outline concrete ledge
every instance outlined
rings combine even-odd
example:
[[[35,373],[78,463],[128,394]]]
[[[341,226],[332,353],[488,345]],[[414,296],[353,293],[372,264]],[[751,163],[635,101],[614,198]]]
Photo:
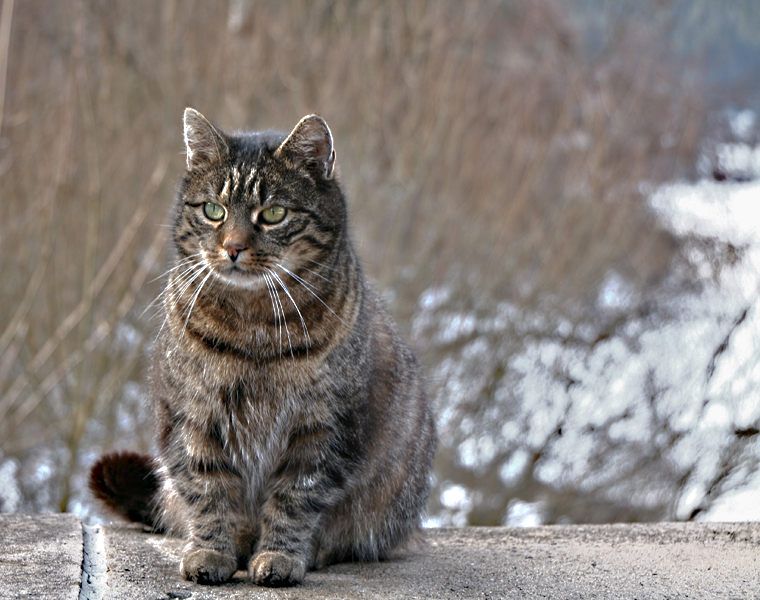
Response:
[[[104,547],[105,569],[85,576],[94,579],[82,599],[89,597],[130,600],[183,598],[202,599],[325,599],[346,598],[377,599],[426,598],[446,599],[493,598],[760,598],[760,523],[744,524],[671,523],[593,526],[551,526],[528,529],[502,528],[428,529],[426,546],[403,559],[372,564],[344,563],[308,574],[305,583],[297,588],[274,590],[259,588],[246,581],[244,572],[237,573],[231,583],[213,587],[194,585],[177,574],[182,541],[142,532],[137,527],[115,524],[100,527],[98,534]],[[77,598],[84,550],[81,545],[97,536],[82,538],[80,522],[70,515],[52,516],[0,516],[3,546],[0,550],[0,598]]]
[[[77,600],[80,591],[83,551],[83,530],[79,518],[70,514],[58,515],[0,515],[0,599],[13,598],[31,598],[45,600]]]

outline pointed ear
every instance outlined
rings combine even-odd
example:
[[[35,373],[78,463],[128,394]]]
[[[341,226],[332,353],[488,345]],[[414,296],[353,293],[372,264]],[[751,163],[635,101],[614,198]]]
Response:
[[[298,166],[306,166],[313,173],[326,180],[333,179],[336,155],[333,146],[332,136],[326,122],[319,115],[311,115],[303,118],[294,129],[288,137],[275,152],[275,157],[284,156],[290,159]]]
[[[187,170],[202,170],[219,161],[227,155],[230,150],[223,134],[217,129],[199,112],[191,108],[186,108],[184,114],[184,136],[186,147]]]

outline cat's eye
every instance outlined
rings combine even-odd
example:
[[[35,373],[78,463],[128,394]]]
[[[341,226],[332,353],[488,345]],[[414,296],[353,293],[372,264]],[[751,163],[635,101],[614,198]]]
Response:
[[[271,206],[261,211],[260,216],[263,221],[267,224],[275,224],[281,222],[285,218],[287,211],[285,207],[274,205],[276,206]]]
[[[220,205],[215,203],[208,202],[204,204],[204,213],[206,217],[213,221],[218,221],[224,218],[225,214],[224,208]]]

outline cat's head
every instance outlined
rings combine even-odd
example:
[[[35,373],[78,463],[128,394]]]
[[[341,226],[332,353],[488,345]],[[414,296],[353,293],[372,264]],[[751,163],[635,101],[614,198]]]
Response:
[[[345,204],[336,173],[335,152],[331,133],[325,121],[317,115],[304,116],[289,135],[272,132],[236,134],[225,133],[192,108],[186,108],[184,116],[184,133],[187,157],[187,172],[179,192],[174,224],[174,238],[179,260],[202,261],[210,276],[236,287],[262,288],[269,277],[274,280],[288,273],[303,277],[303,271],[331,261],[343,240],[345,233]]]

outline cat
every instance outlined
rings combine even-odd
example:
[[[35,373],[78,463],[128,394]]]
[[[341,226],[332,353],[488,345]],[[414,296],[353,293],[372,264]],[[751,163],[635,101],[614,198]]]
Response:
[[[187,168],[174,207],[173,234],[174,258],[163,297],[164,321],[157,338],[149,374],[152,407],[155,418],[157,457],[122,451],[102,456],[90,471],[90,490],[111,513],[187,539],[179,571],[196,583],[220,583],[246,567],[252,582],[270,587],[300,584],[308,570],[345,560],[379,560],[419,538],[422,516],[429,493],[431,467],[437,441],[434,420],[416,356],[399,338],[378,297],[365,279],[348,234],[346,205],[330,129],[320,115],[305,116],[289,135],[273,132],[227,134],[190,107],[183,113]]]

